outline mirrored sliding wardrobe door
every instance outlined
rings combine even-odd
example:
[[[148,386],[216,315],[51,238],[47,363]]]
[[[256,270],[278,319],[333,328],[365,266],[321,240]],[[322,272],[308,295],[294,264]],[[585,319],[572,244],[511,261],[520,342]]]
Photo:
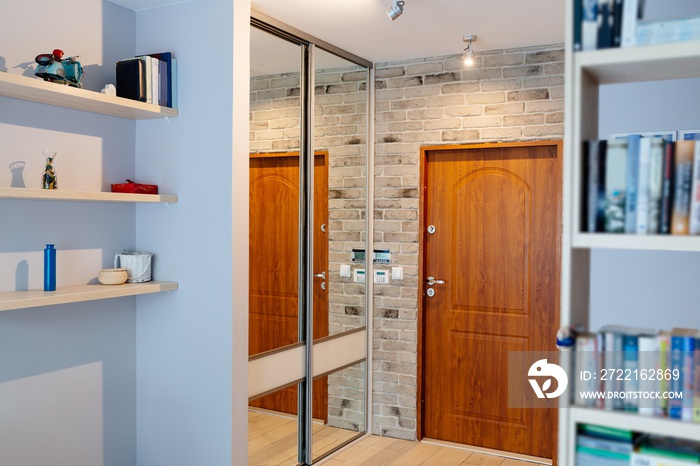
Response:
[[[367,198],[369,77],[371,64],[254,11],[251,23],[250,201],[249,376],[249,465],[282,465],[313,464],[366,432],[366,358],[367,350],[366,311],[368,303],[364,277],[364,252],[367,248]]]

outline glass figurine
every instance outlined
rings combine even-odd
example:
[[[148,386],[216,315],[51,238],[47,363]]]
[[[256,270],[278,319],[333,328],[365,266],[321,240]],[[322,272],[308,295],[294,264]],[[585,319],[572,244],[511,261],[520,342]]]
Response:
[[[42,185],[43,189],[57,189],[57,177],[53,165],[56,155],[56,151],[42,151],[43,154],[46,160],[45,170],[42,179]]]

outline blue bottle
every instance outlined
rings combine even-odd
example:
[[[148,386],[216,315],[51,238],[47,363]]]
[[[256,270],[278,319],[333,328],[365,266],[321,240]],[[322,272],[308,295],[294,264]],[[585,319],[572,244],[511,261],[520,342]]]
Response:
[[[56,250],[53,244],[47,244],[44,250],[44,291],[55,291],[56,287]]]

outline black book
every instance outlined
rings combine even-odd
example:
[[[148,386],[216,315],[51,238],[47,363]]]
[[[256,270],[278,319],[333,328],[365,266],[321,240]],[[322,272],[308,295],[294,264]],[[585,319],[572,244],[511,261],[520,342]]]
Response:
[[[669,141],[664,141],[663,165],[662,192],[661,197],[660,234],[669,234],[671,230],[671,222],[673,207],[674,179],[674,152],[675,146],[673,142]]]
[[[578,51],[582,50],[582,31],[583,9],[583,0],[574,0],[573,7],[574,14],[573,25],[573,50]]]
[[[613,17],[613,29],[612,33],[613,43],[613,47],[621,47],[622,23],[622,18],[623,0],[614,0]]]
[[[613,46],[614,11],[614,0],[599,0],[598,5],[598,24],[597,47],[599,49],[609,48]]]
[[[143,60],[135,58],[118,61],[116,65],[116,86],[117,96],[143,102],[146,102],[147,98],[145,64]]]

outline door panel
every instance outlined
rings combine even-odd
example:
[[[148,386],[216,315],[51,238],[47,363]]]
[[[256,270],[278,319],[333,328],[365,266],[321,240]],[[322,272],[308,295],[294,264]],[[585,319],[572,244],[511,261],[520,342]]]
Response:
[[[299,160],[298,153],[262,154],[250,155],[250,246],[249,323],[249,354],[252,355],[297,343],[299,338],[298,291],[298,269]],[[328,165],[326,152],[318,152],[315,157],[314,170],[315,183],[314,194],[314,273],[319,273],[327,269],[328,255],[328,237],[321,226],[328,222]],[[297,385],[251,401],[250,405],[284,413],[297,414]],[[321,279],[314,279],[314,339],[328,336],[328,296]],[[327,420],[327,380],[323,378],[314,381],[314,418]]]
[[[554,350],[559,308],[560,206],[561,168],[559,143],[524,144],[509,144],[426,151],[424,215],[426,225],[435,225],[435,231],[424,238],[424,277],[431,276],[446,283],[433,285],[434,297],[424,297],[423,434],[428,437],[552,459],[555,446],[555,409],[508,409],[508,351]]]

